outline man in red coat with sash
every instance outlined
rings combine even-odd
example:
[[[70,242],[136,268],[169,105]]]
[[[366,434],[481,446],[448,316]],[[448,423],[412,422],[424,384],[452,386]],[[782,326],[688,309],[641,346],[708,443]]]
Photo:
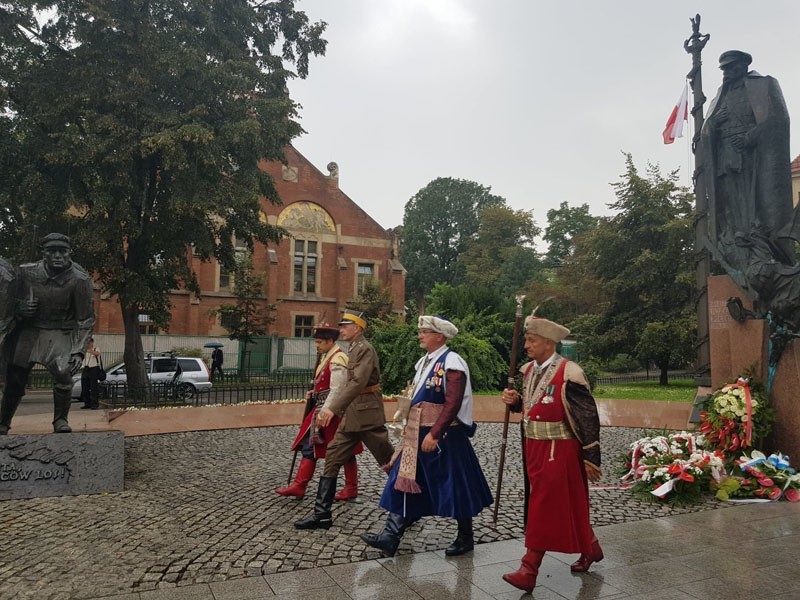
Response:
[[[293,451],[301,451],[303,456],[294,482],[286,488],[275,488],[279,495],[302,498],[315,470],[317,459],[325,459],[328,443],[332,440],[341,419],[335,416],[326,427],[316,427],[315,419],[321,407],[332,390],[346,383],[347,377],[348,355],[336,344],[339,334],[339,328],[323,325],[316,328],[314,332],[316,349],[320,357],[315,374],[313,391],[307,393],[307,400],[313,400],[311,408],[306,414],[298,434],[291,447]],[[358,444],[353,452],[353,457],[344,465],[345,477],[345,487],[335,495],[334,500],[346,500],[356,497],[358,493],[358,475],[355,455],[362,451],[362,445]]]
[[[520,589],[531,592],[535,586],[539,567],[546,551],[580,554],[580,558],[570,566],[573,572],[586,572],[592,563],[602,560],[603,552],[589,522],[588,481],[598,481],[601,475],[600,465],[599,420],[595,401],[584,373],[579,366],[556,353],[556,345],[570,333],[568,329],[554,322],[531,315],[525,321],[525,350],[532,361],[521,366],[523,376],[522,395],[512,389],[503,390],[503,401],[517,412],[523,411],[524,461],[529,489],[525,543],[526,552],[517,571],[503,575],[503,579]]]

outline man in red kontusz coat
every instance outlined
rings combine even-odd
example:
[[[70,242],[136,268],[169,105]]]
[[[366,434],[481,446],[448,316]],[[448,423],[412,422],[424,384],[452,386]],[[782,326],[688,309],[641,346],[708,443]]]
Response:
[[[535,586],[539,567],[546,551],[580,554],[580,558],[570,566],[573,572],[586,572],[593,562],[603,560],[603,552],[589,522],[588,480],[597,481],[600,477],[599,419],[595,402],[585,375],[580,367],[555,352],[556,344],[569,335],[569,330],[554,322],[531,315],[525,321],[525,350],[532,361],[521,366],[523,377],[522,395],[512,389],[503,390],[503,401],[517,412],[523,411],[524,461],[529,491],[525,542],[526,552],[517,571],[503,575],[503,580],[530,593]]]
[[[286,488],[275,488],[279,495],[302,498],[315,470],[317,459],[325,459],[328,442],[332,440],[341,419],[336,416],[326,427],[318,428],[315,419],[317,414],[331,390],[347,382],[347,374],[348,356],[336,343],[339,333],[339,328],[321,324],[314,332],[316,349],[320,356],[319,362],[315,373],[313,392],[307,392],[307,400],[313,395],[314,403],[304,419],[299,432],[291,447],[293,451],[301,451],[303,457],[294,482]],[[362,451],[362,445],[358,444],[354,450],[352,459],[344,465],[345,477],[345,487],[334,496],[335,500],[347,500],[358,496],[358,473],[355,455]]]

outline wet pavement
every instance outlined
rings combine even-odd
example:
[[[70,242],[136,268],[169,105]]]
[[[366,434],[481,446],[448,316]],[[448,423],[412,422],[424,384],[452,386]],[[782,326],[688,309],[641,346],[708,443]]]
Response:
[[[297,531],[291,523],[311,513],[318,471],[304,500],[280,498],[272,489],[285,484],[292,456],[287,449],[296,432],[296,426],[269,427],[187,432],[126,438],[125,491],[118,494],[7,501],[0,503],[0,517],[6,541],[0,562],[0,600],[29,598],[37,600],[115,598],[144,600],[298,597],[299,592],[314,589],[314,598],[503,598],[520,597],[499,576],[514,568],[520,554],[522,487],[519,438],[510,437],[498,522],[493,524],[491,508],[475,518],[476,552],[469,556],[445,559],[443,551],[456,535],[454,521],[427,517],[406,532],[396,559],[385,559],[358,539],[360,532],[380,530],[386,514],[376,505],[386,477],[367,452],[359,458],[361,480],[358,500],[335,505],[334,527],[327,531]],[[608,557],[593,575],[573,576],[564,565],[575,557],[548,557],[535,598],[626,598],[627,588],[608,584],[596,577],[607,568],[641,563],[650,545],[665,559],[660,540],[645,544],[635,523],[650,523],[650,532],[685,527],[675,520],[700,512],[693,524],[715,519],[715,514],[737,511],[715,501],[682,509],[639,501],[617,486],[612,462],[642,430],[607,426],[601,431],[607,474],[591,491],[592,519]],[[481,423],[473,443],[492,488],[496,485],[502,424]],[[677,538],[670,561],[705,550],[693,540]],[[785,531],[775,524],[772,533],[786,535],[800,520],[793,520]],[[624,544],[626,526],[636,532]]]

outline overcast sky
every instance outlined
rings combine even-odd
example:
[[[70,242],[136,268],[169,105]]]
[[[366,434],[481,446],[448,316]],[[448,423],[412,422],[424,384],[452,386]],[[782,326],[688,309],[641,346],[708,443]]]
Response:
[[[609,214],[607,204],[615,199],[610,184],[624,172],[623,152],[631,152],[642,173],[648,161],[660,164],[664,172],[680,167],[682,182],[686,184],[690,150],[684,137],[667,147],[660,136],[692,63],[682,44],[691,33],[689,18],[701,12],[701,32],[712,35],[704,51],[703,88],[710,101],[722,80],[717,58],[724,50],[741,49],[753,54],[752,70],[778,78],[792,118],[792,158],[800,152],[800,66],[796,44],[800,30],[800,0],[737,0],[652,2],[641,0],[590,1],[552,0],[299,0],[296,5],[313,19],[327,21],[328,54],[311,62],[309,79],[291,83],[291,93],[301,105],[301,122],[306,132],[294,145],[323,172],[330,160],[339,163],[341,189],[386,228],[402,224],[404,205],[415,193],[436,177],[464,178],[489,186],[515,209],[533,210],[534,219],[544,228],[547,210],[567,201],[571,206],[587,202],[593,215]]]

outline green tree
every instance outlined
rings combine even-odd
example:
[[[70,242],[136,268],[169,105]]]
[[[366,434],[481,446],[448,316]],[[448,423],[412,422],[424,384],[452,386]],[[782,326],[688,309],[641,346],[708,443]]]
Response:
[[[242,356],[248,357],[247,346],[253,342],[256,336],[263,336],[268,333],[269,325],[276,320],[271,314],[276,310],[276,305],[267,303],[264,294],[264,274],[254,272],[251,259],[246,256],[237,257],[233,274],[233,289],[236,299],[235,303],[223,303],[209,312],[213,315],[221,316],[223,325],[229,332],[229,338],[240,342],[242,346]],[[239,366],[239,379],[245,382],[247,365],[242,362]]]
[[[603,289],[606,301],[599,306],[596,318],[577,319],[575,330],[581,341],[593,355],[608,359],[618,354],[634,354],[638,346],[640,355],[653,348],[652,340],[658,330],[668,323],[695,330],[685,315],[692,313],[693,277],[692,258],[693,222],[692,195],[677,185],[677,171],[663,176],[657,166],[648,165],[646,177],[639,174],[630,155],[626,155],[626,172],[620,181],[614,184],[618,200],[610,205],[618,214],[600,222],[587,239],[586,252],[582,257]],[[685,356],[691,351],[690,336],[673,336],[671,356]],[[663,383],[671,359],[666,361],[659,358]],[[649,324],[648,340],[639,344]]]
[[[590,214],[588,203],[575,207],[570,207],[567,202],[561,202],[559,209],[551,209],[547,211],[547,217],[548,223],[543,238],[549,245],[546,255],[546,265],[552,268],[561,266],[567,258],[573,253],[576,238],[596,225],[599,219]]]
[[[403,226],[403,238],[401,259],[407,271],[406,289],[407,295],[415,300],[420,311],[424,311],[424,295],[437,283],[459,283],[458,259],[478,231],[478,214],[487,207],[505,205],[505,199],[490,193],[491,188],[467,180],[448,178],[437,178],[415,194],[405,206]]]
[[[390,287],[382,287],[379,281],[373,278],[369,278],[365,283],[364,288],[356,299],[348,303],[347,308],[353,310],[363,312],[368,324],[374,319],[387,317],[392,314],[393,303],[391,289]]]
[[[279,202],[272,179],[259,168],[259,161],[282,160],[282,150],[302,129],[296,121],[297,107],[285,90],[289,78],[307,76],[309,57],[325,53],[324,23],[313,23],[288,0],[266,2],[179,0],[49,0],[5,2],[0,9],[0,247],[18,249],[32,231],[62,230],[73,234],[78,262],[95,273],[103,290],[119,297],[125,330],[125,362],[132,387],[146,383],[138,317],[144,311],[162,328],[168,325],[169,291],[181,287],[199,291],[187,254],[189,244],[204,261],[215,255],[228,269],[234,268],[233,236],[247,244],[280,239],[281,231],[260,219],[260,197]],[[38,21],[41,14],[50,15],[46,22]]]
[[[414,366],[424,352],[419,345],[417,324],[405,324],[398,318],[373,321],[371,341],[379,356],[382,372],[381,381],[382,387],[386,393],[396,393],[402,390],[413,377],[415,372]],[[478,390],[497,389],[507,372],[507,364],[490,342],[475,335],[462,325],[456,322],[460,330],[458,335],[448,342],[448,346],[461,355],[466,361],[469,367],[473,389]]]
[[[674,367],[682,367],[691,361],[694,355],[693,351],[695,338],[696,321],[694,317],[687,315],[683,318],[677,318],[664,322],[651,322],[646,324],[635,350],[642,361],[653,361],[660,371],[660,385],[668,385],[668,369]]]
[[[465,282],[471,286],[483,286],[496,287],[509,295],[522,289],[528,281],[534,278],[541,267],[538,255],[533,247],[534,238],[540,234],[540,229],[535,223],[531,211],[519,210],[515,211],[503,205],[487,207],[480,212],[478,229],[474,238],[467,243],[465,251],[459,258],[465,273]]]

